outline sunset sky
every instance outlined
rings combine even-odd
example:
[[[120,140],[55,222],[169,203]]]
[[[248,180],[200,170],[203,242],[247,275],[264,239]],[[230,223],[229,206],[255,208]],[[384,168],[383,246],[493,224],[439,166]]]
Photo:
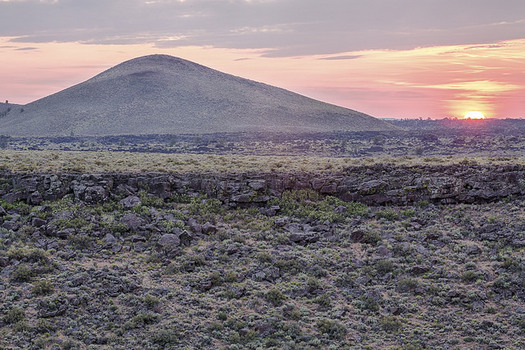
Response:
[[[159,53],[181,57],[221,71],[285,88],[317,99],[355,109],[377,117],[412,118],[462,117],[469,111],[480,111],[488,117],[503,118],[525,118],[525,0],[213,0],[0,0],[0,101],[24,104],[81,82],[122,61],[143,55]]]

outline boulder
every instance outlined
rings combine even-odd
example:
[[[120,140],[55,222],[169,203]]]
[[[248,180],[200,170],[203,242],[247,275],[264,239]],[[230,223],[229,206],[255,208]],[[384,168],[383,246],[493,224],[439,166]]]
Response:
[[[143,224],[143,220],[137,215],[133,213],[129,213],[127,214],[126,214],[121,218],[120,223],[126,225],[130,230],[135,231]]]
[[[169,233],[171,234],[165,234],[160,237],[157,243],[162,249],[167,250],[172,250],[180,246],[181,242],[181,241],[178,235]]]
[[[119,202],[125,210],[129,210],[132,209],[137,206],[141,205],[142,203],[139,197],[135,196],[131,195],[133,196],[129,196],[123,199]]]

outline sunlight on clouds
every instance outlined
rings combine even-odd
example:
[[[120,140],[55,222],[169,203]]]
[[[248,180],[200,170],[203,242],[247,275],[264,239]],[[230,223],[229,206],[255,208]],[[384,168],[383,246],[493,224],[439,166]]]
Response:
[[[286,26],[278,25],[274,26],[270,26],[254,27],[249,27],[247,26],[230,30],[231,33],[241,34],[262,33],[277,33],[281,32],[290,31],[290,29],[286,29]]]
[[[506,41],[485,45],[471,45],[419,48],[411,50],[376,50],[341,52],[332,54],[288,57],[264,57],[270,48],[254,49],[232,49],[207,46],[166,47],[150,44],[117,45],[113,44],[49,43],[31,44],[31,50],[25,49],[27,44],[14,42],[9,38],[0,38],[0,65],[13,68],[6,71],[0,82],[0,100],[9,99],[16,103],[25,103],[58,91],[89,78],[114,65],[131,58],[156,53],[174,55],[228,73],[280,87],[331,103],[351,108],[379,117],[426,117],[441,118],[450,116],[463,117],[469,110],[479,110],[489,117],[524,117],[525,73],[523,66],[525,55],[525,40]],[[166,34],[159,43],[184,40],[184,36]],[[127,38],[114,37],[115,44]],[[261,28],[241,28],[241,30],[261,30]]]
[[[464,90],[475,91],[485,93],[492,93],[503,92],[522,89],[524,86],[515,85],[503,82],[492,81],[486,80],[481,81],[469,81],[453,83],[447,83],[435,85],[421,86],[419,87],[456,90]]]
[[[352,61],[353,68],[351,72],[357,75],[366,88],[371,88],[390,97],[396,91],[401,92],[398,102],[392,100],[392,115],[402,115],[398,111],[409,111],[416,99],[407,100],[403,97],[416,93],[420,94],[419,102],[426,100],[426,110],[434,117],[450,116],[461,116],[469,110],[481,110],[498,117],[515,116],[524,116],[523,106],[516,102],[525,92],[525,73],[523,69],[523,61],[525,57],[525,40],[514,40],[485,45],[465,45],[419,48],[412,50],[379,50],[348,53],[349,54],[363,56]],[[363,82],[365,77],[368,83]]]

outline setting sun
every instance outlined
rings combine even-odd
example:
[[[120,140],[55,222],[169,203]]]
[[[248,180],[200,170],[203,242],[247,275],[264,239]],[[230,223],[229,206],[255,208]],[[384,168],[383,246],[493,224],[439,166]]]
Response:
[[[471,111],[465,114],[464,119],[485,119],[485,117],[481,112],[477,111]]]

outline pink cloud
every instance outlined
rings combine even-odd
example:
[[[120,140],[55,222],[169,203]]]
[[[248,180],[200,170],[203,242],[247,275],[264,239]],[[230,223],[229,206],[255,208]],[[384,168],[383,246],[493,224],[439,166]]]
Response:
[[[85,45],[77,43],[43,43],[31,45],[31,50],[27,50],[25,45],[11,42],[7,38],[0,39],[0,100],[9,100],[15,103],[27,103],[83,81],[118,63],[138,56],[156,53],[163,53],[181,57],[229,73],[281,87],[321,100],[361,111],[379,117],[413,118],[418,117],[441,118],[451,116],[461,117],[470,110],[480,110],[490,117],[524,117],[525,75],[525,40],[507,41],[475,46],[462,45],[420,48],[409,50],[376,50],[341,53],[334,55],[319,55],[288,57],[263,57],[265,49],[225,49],[206,47],[184,47],[159,50],[152,45]]]

